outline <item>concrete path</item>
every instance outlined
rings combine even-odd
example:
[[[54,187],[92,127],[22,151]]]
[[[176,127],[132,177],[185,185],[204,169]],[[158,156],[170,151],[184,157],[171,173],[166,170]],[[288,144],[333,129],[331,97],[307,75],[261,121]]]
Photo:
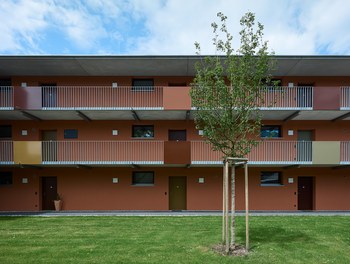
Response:
[[[155,217],[172,216],[182,217],[189,216],[221,216],[223,212],[219,211],[58,211],[60,212],[51,211],[25,212],[16,211],[12,212],[0,212],[0,216],[24,216],[45,217],[68,216],[151,216]],[[350,216],[350,211],[250,211],[249,214],[251,216]],[[238,211],[237,215],[243,216],[245,211]]]

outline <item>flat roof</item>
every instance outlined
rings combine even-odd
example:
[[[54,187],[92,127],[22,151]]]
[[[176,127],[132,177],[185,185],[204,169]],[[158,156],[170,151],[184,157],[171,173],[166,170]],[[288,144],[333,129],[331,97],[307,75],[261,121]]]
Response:
[[[195,63],[205,57],[193,55],[189,56],[123,56],[89,55],[25,55],[21,56],[13,55],[0,55],[0,76],[4,77],[19,76],[195,76]],[[277,67],[272,74],[275,76],[350,76],[350,56],[275,56],[277,63]]]

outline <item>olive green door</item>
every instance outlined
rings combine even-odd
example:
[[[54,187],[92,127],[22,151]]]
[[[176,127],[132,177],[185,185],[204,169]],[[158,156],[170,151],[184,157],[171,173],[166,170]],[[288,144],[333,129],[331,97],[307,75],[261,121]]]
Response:
[[[169,210],[186,210],[187,208],[187,177],[185,176],[170,176],[169,179]]]

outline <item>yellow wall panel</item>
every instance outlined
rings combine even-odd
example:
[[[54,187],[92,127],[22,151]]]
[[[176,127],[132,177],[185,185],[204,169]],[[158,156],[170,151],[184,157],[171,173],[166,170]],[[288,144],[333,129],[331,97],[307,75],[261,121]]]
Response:
[[[42,152],[41,141],[15,141],[14,144],[14,160],[15,164],[41,164],[42,162]]]
[[[338,141],[313,141],[312,147],[313,159],[313,164],[320,165],[333,165],[340,164],[340,142]]]

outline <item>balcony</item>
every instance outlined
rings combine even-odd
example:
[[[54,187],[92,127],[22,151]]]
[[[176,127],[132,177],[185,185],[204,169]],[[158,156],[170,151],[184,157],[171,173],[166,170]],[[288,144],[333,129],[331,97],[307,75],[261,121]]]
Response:
[[[24,110],[187,110],[191,109],[191,105],[189,93],[190,87],[145,87],[123,86],[114,87],[110,86],[55,86],[33,87],[20,87],[2,86],[0,89],[0,110],[13,110],[14,107]],[[264,102],[261,103],[261,110],[312,110],[313,106],[313,87],[266,87],[262,89]]]
[[[248,155],[249,164],[260,165],[293,165],[312,164],[312,142],[290,141],[261,141]],[[222,164],[222,156],[221,152],[212,150],[211,145],[203,141],[191,141],[191,159],[193,165],[199,165]]]
[[[340,154],[340,164],[349,165],[350,165],[350,141],[341,141],[340,144],[341,153]]]
[[[222,154],[218,151],[213,151],[210,145],[203,141],[180,142],[145,140],[131,140],[129,141],[18,141],[0,141],[0,165],[109,165],[113,166],[134,165],[143,165],[147,166],[160,165],[201,166],[222,165]],[[303,165],[329,166],[344,165],[350,164],[350,141],[315,141],[311,142],[303,141],[270,141],[266,140],[259,143],[248,155],[249,164],[260,166]]]
[[[55,142],[51,141],[44,141],[42,144],[42,164],[73,164],[116,165],[130,165],[134,164],[139,165],[159,165],[164,163],[164,142],[160,141],[59,141]]]
[[[11,86],[0,86],[0,110],[13,110],[14,108],[14,104],[13,87]]]
[[[0,164],[4,165],[9,164],[14,164],[13,146],[13,142],[11,141],[0,141]]]
[[[42,87],[42,110],[132,110],[163,110],[163,87],[117,87],[91,86],[62,86],[60,87]]]
[[[340,109],[343,110],[350,110],[350,87],[341,87],[340,104]]]
[[[302,87],[265,87],[261,89],[262,96],[263,98],[263,102],[259,104],[261,110],[313,110],[313,87]]]

